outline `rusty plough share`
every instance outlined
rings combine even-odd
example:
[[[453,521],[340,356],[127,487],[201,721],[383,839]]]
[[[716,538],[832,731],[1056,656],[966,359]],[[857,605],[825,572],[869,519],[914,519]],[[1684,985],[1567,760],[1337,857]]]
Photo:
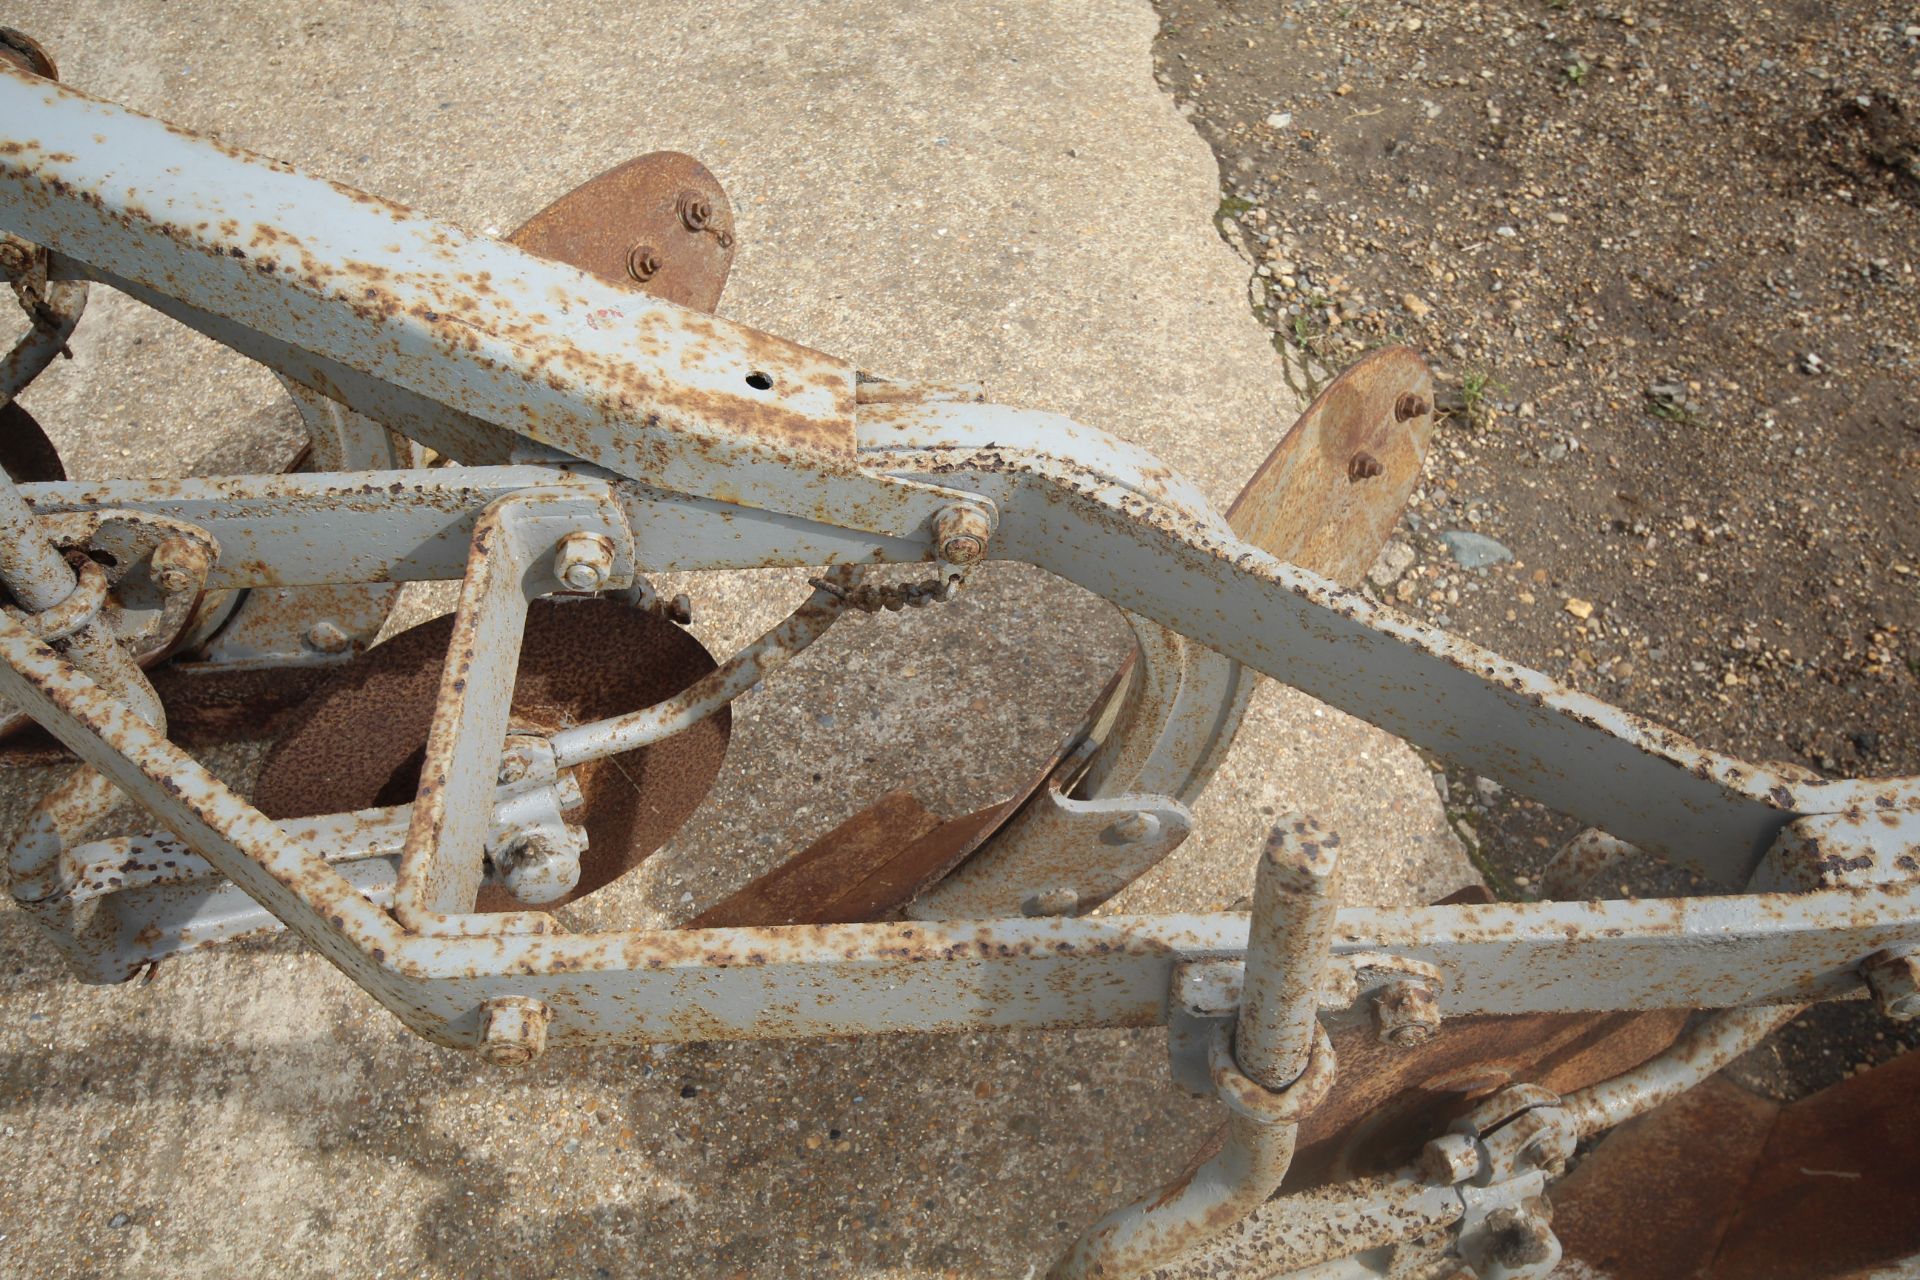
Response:
[[[1223,517],[1149,454],[1097,430],[957,390],[875,380],[839,360],[711,315],[733,251],[731,212],[711,175],[683,156],[650,155],[586,184],[500,243],[61,87],[32,42],[10,35],[0,52],[0,258],[30,327],[3,367],[11,482],[0,483],[0,692],[84,764],[40,803],[10,851],[11,890],[88,981],[120,981],[154,959],[285,925],[422,1036],[510,1064],[565,1045],[955,1029],[1167,1025],[1175,1081],[1226,1106],[1223,1135],[1178,1182],[1091,1225],[1054,1274],[1278,1274],[1345,1260],[1313,1274],[1544,1276],[1560,1255],[1541,1196],[1579,1141],[1690,1087],[1811,1002],[1871,995],[1890,1018],[1920,1014],[1920,780],[1814,781],[1728,759],[1352,592],[1416,482],[1432,422],[1429,374],[1405,349],[1375,354],[1326,389]],[[1139,640],[1134,658],[1029,792],[947,822],[892,796],[680,931],[572,934],[544,909],[606,884],[659,846],[700,801],[726,747],[728,703],[855,608],[937,607],[984,558],[1027,561],[1123,608]],[[1685,899],[1341,908],[1332,886],[1339,840],[1304,817],[1284,820],[1261,853],[1251,914],[1086,915],[1177,845],[1262,673],[1591,824],[1567,863],[1630,846],[1696,867],[1725,892]],[[111,286],[267,365],[288,384],[314,440],[299,474],[137,481],[66,481],[12,395],[63,349],[92,282]],[[816,566],[816,592],[783,625],[716,665],[642,573]],[[251,798],[223,786],[178,743],[219,728],[219,689],[307,698]],[[363,653],[400,582],[460,581],[456,613]],[[1419,1082],[1517,1051],[1526,1061],[1383,1131],[1368,1119]],[[405,725],[317,781],[315,769],[369,706]],[[130,795],[165,831],[80,844],[89,823]],[[598,781],[600,765],[650,752],[645,813]],[[861,582],[880,563],[925,566],[909,586]],[[619,652],[619,679],[576,656]],[[416,467],[420,445],[462,466]]]

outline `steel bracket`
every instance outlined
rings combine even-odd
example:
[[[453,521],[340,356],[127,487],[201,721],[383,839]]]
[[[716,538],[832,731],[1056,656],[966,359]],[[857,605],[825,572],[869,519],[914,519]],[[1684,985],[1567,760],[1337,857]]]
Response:
[[[1210,1061],[1211,1045],[1222,1027],[1230,1028],[1241,1002],[1245,973],[1242,959],[1184,957],[1174,961],[1167,1008],[1169,1064],[1176,1085],[1195,1097],[1211,1097],[1217,1092]],[[1320,975],[1319,1008],[1325,1012],[1339,1011],[1402,983],[1421,983],[1443,991],[1446,977],[1438,967],[1413,958],[1370,951],[1335,953],[1327,959]]]
[[[1455,1253],[1472,1267],[1476,1280],[1548,1280],[1562,1257],[1561,1245],[1549,1226],[1550,1209],[1545,1200],[1547,1176],[1535,1169],[1487,1186],[1470,1185],[1457,1188],[1465,1207],[1454,1246]]]

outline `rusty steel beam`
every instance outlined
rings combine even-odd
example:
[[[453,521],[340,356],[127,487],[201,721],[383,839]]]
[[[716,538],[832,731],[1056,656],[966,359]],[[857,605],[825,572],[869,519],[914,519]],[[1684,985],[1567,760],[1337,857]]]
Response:
[[[897,536],[923,535],[951,495],[867,470],[856,460],[854,369],[844,360],[629,289],[271,160],[202,138],[7,65],[0,65],[0,113],[9,134],[0,161],[0,227],[84,265],[92,278],[120,289],[377,421],[409,420],[423,439],[463,437],[474,422],[489,443],[516,434],[661,488]]]
[[[137,797],[205,858],[332,958],[354,952],[351,973],[419,1030],[450,1043],[474,1043],[485,1000],[512,995],[549,1003],[557,1042],[783,1037],[892,1030],[1154,1024],[1164,1020],[1173,963],[1183,957],[1239,959],[1245,954],[1248,921],[1239,915],[895,923],[591,935],[507,933],[438,937],[408,932],[179,750],[11,620],[0,617],[0,691],[24,702],[70,746]],[[1920,885],[1670,901],[1466,905],[1405,911],[1348,908],[1340,913],[1333,950],[1403,955],[1435,964],[1445,974],[1444,1014],[1774,1004],[1832,998],[1857,990],[1860,959],[1920,937]]]
[[[875,406],[908,440],[929,441],[949,432],[955,443],[896,454],[892,466],[982,494],[1001,512],[995,554],[1032,563],[1526,795],[1640,846],[1697,866],[1728,888],[1741,888],[1780,829],[1800,815],[1920,804],[1920,779],[1810,782],[1706,750],[1674,732],[1403,615],[1242,541],[1088,464],[1093,433],[1087,428],[1026,449],[973,444],[995,418],[1021,415],[995,406],[932,404]]]
[[[632,482],[607,480],[563,467],[522,465],[301,474],[48,482],[19,486],[36,515],[122,510],[147,513],[202,528],[214,537],[222,552],[206,579],[209,588],[446,580],[462,576],[474,523],[489,503],[528,487],[566,485],[587,492],[608,491],[620,507],[651,572],[920,561],[927,555],[924,541],[884,537],[706,499],[685,498]]]

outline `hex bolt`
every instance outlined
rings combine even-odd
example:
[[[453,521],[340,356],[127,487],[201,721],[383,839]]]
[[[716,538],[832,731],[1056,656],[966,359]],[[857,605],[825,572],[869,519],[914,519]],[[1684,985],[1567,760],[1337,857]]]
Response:
[[[612,540],[601,533],[577,532],[567,536],[561,543],[556,554],[554,568],[555,576],[570,589],[578,591],[598,591],[612,575],[614,552]]]
[[[637,282],[648,282],[661,268],[662,264],[657,252],[651,245],[636,244],[629,249],[626,261],[627,274]]]
[[[508,996],[487,1000],[482,1007],[482,1032],[477,1051],[482,1059],[496,1066],[514,1067],[529,1064],[545,1051],[551,1011],[543,1002],[528,997]]]
[[[1861,966],[1861,971],[1882,1015],[1893,1021],[1904,1022],[1920,1018],[1920,952],[1883,950],[1868,958]]]
[[[1350,459],[1348,469],[1349,482],[1357,482],[1379,476],[1384,469],[1380,461],[1373,455],[1365,451],[1355,452]]]
[[[1375,994],[1373,1013],[1379,1040],[1396,1048],[1413,1048],[1428,1042],[1437,1032],[1441,1021],[1437,993],[1431,983],[1415,980],[1397,980],[1387,984]]]
[[[1410,392],[1401,395],[1396,402],[1394,411],[1396,420],[1403,422],[1425,415],[1429,410],[1428,402],[1417,394]]]
[[[198,589],[204,582],[212,566],[212,559],[205,545],[191,538],[175,535],[163,539],[151,554],[149,562],[151,575],[164,592],[171,595]]]
[[[1429,1141],[1424,1148],[1421,1158],[1422,1169],[1432,1180],[1448,1185],[1456,1185],[1468,1181],[1478,1174],[1481,1164],[1480,1145],[1474,1137],[1459,1133],[1448,1133]]]
[[[940,511],[934,519],[934,542],[941,561],[956,565],[970,565],[986,557],[992,528],[987,516],[976,507],[955,504]]]
[[[349,649],[353,643],[350,635],[336,623],[323,619],[313,624],[306,633],[305,639],[308,646],[323,654],[339,654]]]
[[[681,193],[678,199],[678,207],[681,219],[688,230],[696,232],[704,230],[712,219],[712,207],[710,202],[704,197],[695,192],[687,191]]]

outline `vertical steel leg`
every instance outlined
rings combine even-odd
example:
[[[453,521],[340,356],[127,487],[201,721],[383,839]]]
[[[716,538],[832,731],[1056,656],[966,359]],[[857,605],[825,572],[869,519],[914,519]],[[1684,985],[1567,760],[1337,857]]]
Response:
[[[494,796],[515,684],[529,597],[557,584],[548,572],[536,572],[536,552],[515,515],[525,509],[511,497],[490,508],[476,525],[429,735],[395,896],[396,915],[414,928],[432,929],[435,916],[472,912],[483,877],[483,844],[493,816]]]
[[[1317,1020],[1320,974],[1328,954],[1339,900],[1333,886],[1338,838],[1322,832],[1309,818],[1290,817],[1276,825],[1258,865],[1242,1001],[1230,1044],[1223,1035],[1216,1045],[1211,1068],[1215,1083],[1231,1114],[1217,1153],[1166,1187],[1099,1220],[1049,1273],[1055,1280],[1138,1275],[1168,1261],[1239,1221],[1264,1203],[1280,1185],[1293,1157],[1299,1118],[1323,1098],[1333,1078],[1333,1053]]]
[[[549,926],[539,912],[470,917],[484,876],[485,838],[495,815],[495,793],[517,676],[521,641],[529,601],[547,593],[579,588],[561,576],[556,551],[571,538],[584,535],[602,544],[607,561],[591,586],[618,589],[633,581],[632,537],[617,509],[604,494],[557,487],[526,489],[494,502],[476,523],[395,891],[395,916],[418,932],[459,935],[466,932],[543,931]]]

